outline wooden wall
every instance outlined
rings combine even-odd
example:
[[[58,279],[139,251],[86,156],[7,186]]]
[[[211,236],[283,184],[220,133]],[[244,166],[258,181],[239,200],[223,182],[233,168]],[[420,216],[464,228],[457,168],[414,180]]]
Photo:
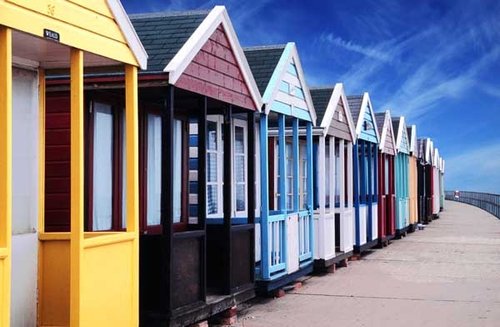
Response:
[[[175,86],[228,103],[248,109],[257,110],[254,103],[226,34],[222,26],[219,26],[213,34],[197,54],[176,83]]]
[[[352,141],[352,137],[349,128],[347,117],[343,103],[339,99],[339,103],[338,103],[329,127],[328,134],[337,137],[350,141]]]

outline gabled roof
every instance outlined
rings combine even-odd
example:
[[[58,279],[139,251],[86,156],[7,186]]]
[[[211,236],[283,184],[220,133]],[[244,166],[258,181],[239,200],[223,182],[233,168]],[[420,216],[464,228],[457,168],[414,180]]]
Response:
[[[368,92],[364,92],[364,94],[362,95],[347,96],[347,98],[353,119],[356,129],[356,133],[358,137],[360,135],[363,122],[363,116],[367,109],[369,112],[375,125],[376,125],[376,120],[375,115]],[[375,133],[378,141],[380,144],[380,135],[377,126],[374,126]]]
[[[205,11],[169,12],[158,13],[136,14],[130,15],[130,19],[148,54],[149,54],[148,67],[148,72],[163,72],[164,69],[205,19],[208,15],[210,11]]]
[[[317,117],[317,120],[323,129],[324,136],[328,133],[328,129],[334,116],[335,111],[339,102],[341,101],[347,116],[347,120],[353,143],[356,143],[356,135],[354,121],[353,121],[346,95],[345,96],[344,88],[342,83],[338,83],[332,88],[311,88],[310,91]]]
[[[262,46],[254,47],[250,47],[244,48],[244,52],[257,84],[260,92],[264,94],[274,71],[281,57],[286,46],[286,44],[281,45]]]
[[[399,116],[401,117],[395,117],[392,119],[393,127],[394,132],[395,130],[396,136],[396,147],[399,153],[402,149],[401,148],[403,138],[404,138],[405,134],[408,141],[409,143],[410,141],[407,132],[405,121],[405,117],[403,116]]]
[[[383,113],[375,113],[375,115],[378,131],[380,136],[379,149],[383,151],[385,147],[385,143],[389,129],[392,129],[391,138],[391,142],[394,149],[394,153],[396,153],[396,143],[394,130],[392,128],[392,120],[390,110],[387,110]]]
[[[416,157],[417,155],[418,157],[418,149],[417,140],[416,129],[416,125],[412,125],[408,127],[407,128],[407,132],[409,137],[410,149],[411,154]]]
[[[304,95],[304,100],[308,108],[307,109],[312,121],[313,125],[316,125],[317,117],[308,87],[306,82],[305,77],[295,42],[289,42],[285,45],[262,46],[256,47],[249,47],[244,49],[246,55],[250,66],[252,70],[257,76],[259,87],[262,93],[262,100],[266,107],[266,113],[270,112],[270,105],[275,99],[280,89],[280,82],[286,74],[288,68],[288,64],[293,60]],[[270,74],[272,68],[272,73]]]
[[[160,73],[167,72],[169,83],[174,85],[200,50],[221,24],[227,36],[229,43],[256,107],[260,110],[262,106],[262,100],[257,86],[230,19],[224,6],[215,6],[211,11],[195,11],[171,13],[159,13],[131,15],[132,21],[147,51],[151,58],[148,72]]]
[[[433,166],[437,167],[438,169],[439,167],[439,151],[437,147],[435,148],[434,149],[433,162]]]
[[[430,138],[422,138],[418,139],[418,150],[419,154],[418,155],[419,159],[427,164],[430,164],[432,159],[431,158],[432,142]]]

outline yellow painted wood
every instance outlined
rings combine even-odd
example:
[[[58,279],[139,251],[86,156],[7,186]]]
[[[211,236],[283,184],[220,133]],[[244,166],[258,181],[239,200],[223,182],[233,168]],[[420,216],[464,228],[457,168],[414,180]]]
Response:
[[[104,16],[113,18],[113,15],[107,3],[107,1],[99,0],[69,0],[69,1],[87,9],[91,10],[99,14]]]
[[[118,29],[123,40],[123,36],[116,22],[103,16],[109,23],[100,25],[98,34],[92,26],[87,26],[79,14],[73,13],[69,16],[57,9],[55,15],[61,15],[67,17],[64,21],[55,18],[50,15],[40,13],[40,10],[29,10],[15,3],[4,0],[0,0],[0,24],[43,38],[43,29],[47,29],[60,33],[60,43],[66,45],[106,57],[121,62],[137,66],[138,64],[134,54],[127,44],[123,41],[118,41],[119,36],[117,35],[113,38],[99,34],[104,30],[115,31],[111,33],[116,34],[116,29]],[[43,3],[47,6],[53,2],[58,3],[61,1],[39,0],[35,1],[29,0],[15,0],[31,6],[39,6],[39,3]],[[80,8],[80,7],[70,3],[71,6]]]
[[[134,234],[135,238],[133,242],[132,261],[132,267],[131,272],[133,296],[130,309],[133,314],[131,325],[136,327],[139,322],[138,311],[139,313],[139,301],[138,297],[139,283],[138,269],[139,265],[139,242],[138,238],[139,226],[139,178],[138,174],[139,170],[138,161],[138,86],[137,67],[129,65],[125,65],[126,113],[126,194],[126,201],[127,232]]]
[[[81,6],[70,1],[64,0],[6,0],[8,2],[38,14],[61,22],[67,24],[73,25],[83,30],[86,30],[118,42],[127,43],[119,27],[112,17],[102,15],[90,9],[86,6]]]
[[[38,132],[39,142],[38,148],[39,154],[38,185],[38,233],[44,233],[45,229],[45,159],[45,127],[46,115],[45,104],[46,99],[45,95],[46,91],[45,74],[44,70],[40,68],[39,73],[39,134]]]
[[[2,250],[2,255],[0,259],[0,327],[9,327],[10,319],[11,263],[11,234],[12,212],[12,33],[10,29],[0,25],[0,247]]]
[[[71,204],[70,208],[71,214],[71,250],[70,261],[71,265],[70,290],[70,325],[76,327],[80,326],[81,276],[81,261],[83,241],[84,203],[84,148],[83,129],[84,115],[83,72],[83,51],[76,49],[71,49],[70,57],[71,67],[70,66],[71,92],[71,165]]]
[[[38,322],[39,326],[69,326],[70,318],[70,279],[71,273],[70,254],[71,250],[70,241],[70,233],[47,233],[45,234],[40,234],[38,272]],[[53,234],[58,235],[58,237],[53,237]]]
[[[102,247],[107,245],[133,241],[135,237],[134,233],[122,232],[118,232],[114,234],[112,234],[95,236],[91,235],[90,237],[86,237],[83,248],[87,249],[97,247]]]

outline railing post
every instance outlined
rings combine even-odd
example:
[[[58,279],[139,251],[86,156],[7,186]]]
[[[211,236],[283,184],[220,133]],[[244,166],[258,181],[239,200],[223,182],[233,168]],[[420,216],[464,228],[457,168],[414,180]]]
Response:
[[[260,129],[259,127],[260,135],[260,170],[261,206],[260,216],[261,228],[261,273],[263,279],[270,279],[270,274],[269,270],[270,266],[270,257],[269,253],[270,249],[269,239],[269,224],[268,220],[269,216],[269,169],[268,164],[269,160],[268,143],[268,117],[264,112],[260,116]]]

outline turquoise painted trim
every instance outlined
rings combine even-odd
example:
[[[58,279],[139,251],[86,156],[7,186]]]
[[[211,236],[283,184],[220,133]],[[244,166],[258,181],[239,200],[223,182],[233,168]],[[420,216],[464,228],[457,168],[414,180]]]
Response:
[[[260,168],[260,173],[261,215],[260,219],[261,223],[261,268],[260,270],[262,278],[266,279],[270,279],[270,272],[269,268],[270,263],[269,248],[269,192],[268,188],[269,182],[269,173],[268,164],[269,160],[268,155],[268,117],[264,112],[260,116],[260,157],[261,161]]]
[[[268,103],[271,99],[272,94],[275,89],[277,85],[281,80],[280,78],[282,72],[286,67],[288,63],[288,58],[290,57],[290,53],[292,49],[292,44],[288,43],[285,47],[278,63],[269,81],[265,91],[262,98],[264,103]]]
[[[292,113],[291,105],[275,100],[274,100],[271,106],[271,110],[277,113],[280,113],[291,117]]]
[[[312,119],[310,114],[308,111],[301,108],[295,107],[293,111],[293,112],[292,116],[296,117],[296,118],[310,122],[312,122]]]
[[[278,181],[279,188],[278,189],[280,194],[279,201],[279,209],[284,216],[287,212],[286,199],[286,182],[285,184],[286,176],[286,154],[285,150],[286,146],[285,131],[285,116],[279,113],[278,118],[278,125],[279,129],[278,138],[279,147],[278,145],[279,157],[279,172],[280,177]],[[282,233],[282,244],[283,248],[282,257],[283,262],[286,262],[288,257],[287,250],[288,250],[287,243],[287,226],[284,222]]]
[[[293,201],[293,210],[298,213],[299,209],[299,164],[300,160],[299,153],[299,122],[297,118],[293,118],[292,123],[292,135],[293,169],[293,197],[292,195]]]
[[[280,86],[279,90],[287,94],[291,93],[290,92],[290,84],[287,82],[282,80],[280,84]]]
[[[301,262],[309,259],[312,258],[312,252],[307,252],[309,253],[306,253],[302,255],[299,256],[299,262]]]
[[[283,221],[286,219],[287,215],[288,214],[279,214],[275,215],[270,215],[268,219],[269,224],[270,223],[274,222]]]
[[[287,68],[287,73],[288,73],[294,76],[298,77],[298,73],[296,68],[296,64],[295,66],[294,62],[290,62]]]
[[[359,232],[360,228],[360,197],[359,172],[360,168],[359,163],[358,147],[360,146],[360,142],[355,143],[357,144],[353,144],[353,195],[354,199],[353,200],[355,216],[355,237],[354,241],[356,245],[360,245],[360,236]]]
[[[295,88],[294,96],[303,100],[305,100],[305,96],[304,92],[302,88],[296,87],[298,88]]]
[[[280,264],[272,265],[269,269],[269,270],[271,274],[276,272],[278,271],[285,270],[286,268],[286,264],[284,263],[278,263]]]

